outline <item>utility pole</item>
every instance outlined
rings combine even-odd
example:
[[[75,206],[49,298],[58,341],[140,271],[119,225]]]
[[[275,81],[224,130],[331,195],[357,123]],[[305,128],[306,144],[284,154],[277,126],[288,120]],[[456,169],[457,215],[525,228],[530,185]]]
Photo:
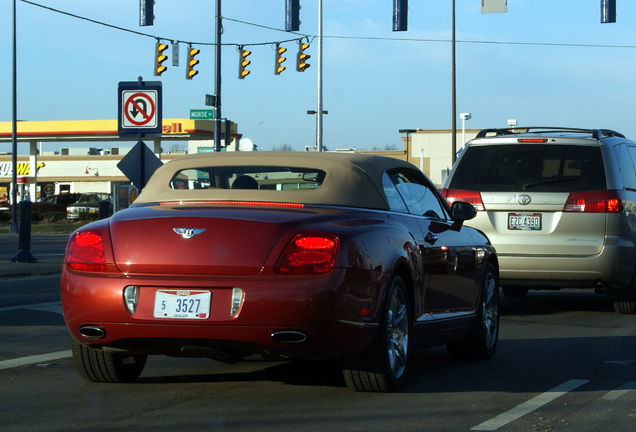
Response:
[[[215,152],[221,151],[221,120],[222,116],[221,111],[221,41],[222,27],[221,4],[221,0],[216,0],[215,23],[215,86],[214,121],[214,140]]]
[[[456,45],[455,22],[455,0],[452,0],[452,138],[452,143],[451,147],[452,155],[452,163],[454,164],[456,160],[457,146],[457,139],[456,135],[457,131],[456,96]]]
[[[13,0],[13,45],[12,50],[13,54],[12,67],[12,148],[12,186],[11,191],[12,217],[9,232],[14,233],[18,233],[17,210],[18,206],[17,199],[17,57],[17,51],[16,47],[17,43],[16,36],[16,0]]]
[[[323,104],[322,71],[323,67],[322,54],[322,43],[323,39],[322,34],[322,0],[318,0],[318,50],[317,61],[318,65],[317,78],[317,112],[316,143],[318,152],[323,152]]]

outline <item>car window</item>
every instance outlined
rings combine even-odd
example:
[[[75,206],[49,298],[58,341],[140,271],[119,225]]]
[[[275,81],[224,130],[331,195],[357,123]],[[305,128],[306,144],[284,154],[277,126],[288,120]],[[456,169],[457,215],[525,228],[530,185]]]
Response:
[[[447,219],[448,215],[442,202],[434,191],[434,186],[424,180],[424,177],[408,170],[400,171],[395,171],[388,173],[388,177],[395,187],[395,190],[409,213],[419,215],[441,219]],[[396,198],[392,198],[396,206],[399,205]],[[385,185],[385,194],[387,189]],[[389,198],[387,193],[387,200]]]
[[[456,168],[450,185],[453,189],[476,190],[485,192],[510,191],[562,192],[590,190],[600,190],[605,188],[605,176],[600,148],[591,146],[516,144],[512,145],[481,145],[469,146]]]
[[[325,172],[321,170],[278,166],[256,167],[234,166],[226,166],[207,167],[191,168],[178,171],[172,178],[170,182],[170,189],[186,189],[186,190],[215,188],[230,189],[276,190],[280,191],[298,189],[314,189],[320,186],[325,177]]]
[[[636,160],[636,148],[631,146],[624,145],[620,145],[615,147],[616,154],[623,186],[630,189],[636,189],[636,171],[634,167],[634,160]]]
[[[408,213],[407,208],[395,185],[387,173],[384,173],[382,177],[382,181],[384,192],[388,202],[390,210],[395,212]]]

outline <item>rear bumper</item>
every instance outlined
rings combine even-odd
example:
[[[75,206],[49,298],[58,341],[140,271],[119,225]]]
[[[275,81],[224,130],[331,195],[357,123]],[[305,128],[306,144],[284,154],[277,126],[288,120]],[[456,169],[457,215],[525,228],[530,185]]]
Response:
[[[62,303],[66,323],[73,337],[83,344],[118,351],[185,356],[240,357],[256,354],[269,354],[287,357],[335,357],[352,355],[363,350],[371,344],[376,333],[378,307],[383,276],[364,270],[336,270],[325,276],[299,277],[266,277],[229,280],[180,277],[156,279],[138,278],[121,275],[98,276],[70,271],[64,267],[62,274]],[[209,289],[212,293],[211,309],[208,319],[169,319],[153,317],[154,297],[157,290],[167,288]],[[129,285],[140,285],[139,301],[135,314],[128,312],[123,299],[123,289]],[[244,293],[243,305],[237,315],[230,316],[232,287],[240,287]],[[81,329],[87,326],[104,332],[98,338],[87,337]],[[368,309],[372,312],[365,317],[360,314],[360,309]]]
[[[624,288],[630,285],[634,271],[634,245],[630,242],[615,242],[614,244],[606,245],[598,255],[574,256],[548,256],[499,254],[501,285],[522,285],[527,282],[534,285],[558,287],[595,287],[599,282],[613,288]]]

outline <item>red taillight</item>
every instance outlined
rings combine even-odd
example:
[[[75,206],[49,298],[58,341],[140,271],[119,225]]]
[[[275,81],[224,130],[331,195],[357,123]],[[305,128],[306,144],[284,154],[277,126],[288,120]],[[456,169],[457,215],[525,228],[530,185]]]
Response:
[[[275,202],[253,201],[241,201],[219,200],[212,200],[208,201],[178,201],[160,202],[159,205],[162,206],[194,205],[206,205],[239,206],[255,206],[278,207],[299,208],[303,208],[305,204],[299,203]]]
[[[469,203],[473,205],[477,211],[484,211],[485,207],[482,200],[480,192],[476,191],[470,191],[451,189],[442,189],[441,193],[446,199],[450,207],[455,201],[465,202]]]
[[[517,140],[520,143],[544,143],[548,142],[548,139],[542,138],[521,138]]]
[[[329,234],[299,234],[288,244],[279,259],[275,267],[274,271],[278,273],[299,274],[325,273],[331,271],[334,267],[338,251],[339,245],[338,239],[334,236]]]
[[[102,272],[106,270],[106,261],[104,251],[104,246],[101,231],[97,230],[78,231],[70,238],[66,252],[65,261],[72,270],[85,271]]]
[[[619,213],[622,209],[622,202],[620,197],[618,191],[612,190],[606,191],[603,190],[599,191],[571,192],[564,206],[563,211],[568,212],[595,213]]]

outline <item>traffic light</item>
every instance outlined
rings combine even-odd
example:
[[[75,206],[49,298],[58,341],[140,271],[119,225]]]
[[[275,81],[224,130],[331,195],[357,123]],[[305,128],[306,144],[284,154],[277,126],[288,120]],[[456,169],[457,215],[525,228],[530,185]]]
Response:
[[[306,62],[310,57],[310,55],[304,53],[305,50],[309,48],[310,44],[301,42],[299,44],[299,49],[297,57],[297,65],[296,70],[303,73],[310,65]]]
[[[292,31],[298,31],[300,23],[299,17],[300,5],[300,0],[286,0],[286,23],[285,30],[289,32]]]
[[[186,74],[186,79],[191,80],[194,76],[198,74],[198,70],[193,69],[199,62],[200,60],[193,58],[200,53],[200,50],[195,48],[189,47],[188,52],[188,60]]]
[[[140,26],[152,26],[154,19],[154,6],[155,0],[140,0]]]
[[[601,0],[601,23],[616,23],[616,0]]]
[[[407,31],[408,23],[408,0],[393,0],[393,31]]]
[[[156,47],[155,66],[155,71],[154,75],[159,76],[167,70],[167,66],[161,64],[166,61],[168,57],[162,53],[168,48],[168,45],[157,41]]]
[[[275,74],[277,75],[281,75],[279,74],[287,68],[281,64],[286,60],[286,57],[281,56],[288,50],[285,48],[277,45],[276,48],[276,53]]]
[[[247,58],[251,53],[251,51],[240,48],[239,73],[239,79],[244,79],[248,74],[249,76],[250,71],[245,68],[251,63]]]

